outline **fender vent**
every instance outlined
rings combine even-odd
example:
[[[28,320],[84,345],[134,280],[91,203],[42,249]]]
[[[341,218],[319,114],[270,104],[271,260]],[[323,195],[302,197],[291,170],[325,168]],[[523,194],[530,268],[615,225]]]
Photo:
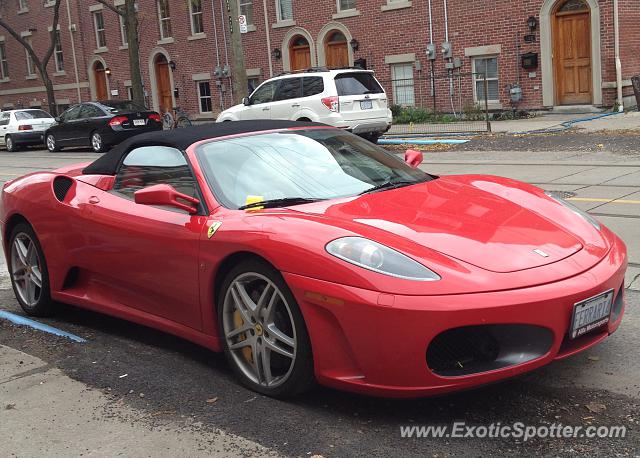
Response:
[[[71,178],[64,176],[57,176],[53,181],[53,191],[58,201],[63,202],[66,195],[73,183],[73,181]]]

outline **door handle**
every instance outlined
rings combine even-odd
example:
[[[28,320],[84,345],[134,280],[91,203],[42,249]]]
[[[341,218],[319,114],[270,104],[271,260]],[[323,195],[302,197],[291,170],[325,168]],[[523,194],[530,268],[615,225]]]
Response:
[[[89,196],[88,202],[91,204],[96,204],[100,202],[100,199],[96,196],[91,196],[90,198]]]
[[[266,107],[262,108],[262,111],[268,111],[271,109],[269,107]]]
[[[292,107],[300,107],[300,104],[299,103],[295,103],[290,106]]]

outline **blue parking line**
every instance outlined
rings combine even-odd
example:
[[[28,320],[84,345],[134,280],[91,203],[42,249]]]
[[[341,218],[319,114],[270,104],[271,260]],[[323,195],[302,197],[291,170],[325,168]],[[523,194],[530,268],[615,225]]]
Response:
[[[396,145],[409,144],[424,145],[447,144],[464,144],[470,140],[450,139],[429,139],[407,138],[382,138],[378,140],[378,144],[385,145]]]
[[[64,337],[79,343],[83,343],[87,341],[80,337],[62,330],[16,314],[4,310],[0,310],[0,318],[3,318],[15,324],[30,327],[34,329],[56,335],[62,337]]]

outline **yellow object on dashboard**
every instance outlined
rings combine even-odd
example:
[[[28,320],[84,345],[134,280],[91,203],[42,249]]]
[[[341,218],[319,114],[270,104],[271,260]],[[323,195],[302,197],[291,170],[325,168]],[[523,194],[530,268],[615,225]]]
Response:
[[[245,201],[245,205],[249,205],[257,202],[261,202],[265,200],[263,196],[253,195],[248,195]],[[261,206],[257,206],[247,210],[259,210],[264,208]]]

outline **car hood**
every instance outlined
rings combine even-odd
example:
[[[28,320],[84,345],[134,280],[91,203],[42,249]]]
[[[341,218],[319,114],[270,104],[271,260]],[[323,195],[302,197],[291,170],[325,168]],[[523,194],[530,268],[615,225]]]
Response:
[[[361,228],[360,233],[384,243],[389,241],[380,240],[380,230],[409,240],[423,247],[489,271],[502,273],[513,272],[539,267],[565,259],[584,248],[580,238],[533,209],[520,205],[509,199],[467,183],[450,178],[440,178],[429,182],[398,189],[372,193],[354,198],[321,202],[304,206],[304,211],[333,219],[358,224]]]

